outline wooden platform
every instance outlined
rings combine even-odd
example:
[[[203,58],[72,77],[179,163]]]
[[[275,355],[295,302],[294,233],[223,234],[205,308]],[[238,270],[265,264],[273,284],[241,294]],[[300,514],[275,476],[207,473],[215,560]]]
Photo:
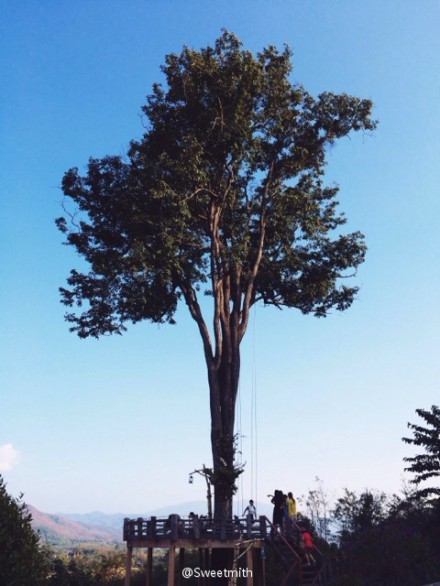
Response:
[[[234,560],[246,556],[246,573],[236,570],[236,577],[245,577],[247,586],[264,586],[265,580],[264,557],[259,550],[264,546],[267,530],[266,518],[262,517],[253,523],[250,519],[236,519],[218,522],[196,516],[184,519],[177,515],[170,515],[166,518],[134,519],[124,519],[124,540],[127,544],[127,554],[125,586],[130,586],[132,567],[133,548],[144,548],[148,550],[145,586],[153,586],[152,579],[153,549],[164,549],[168,551],[168,586],[174,586],[176,582],[176,551],[178,555],[179,571],[176,584],[184,584],[185,580],[181,574],[184,567],[185,550],[198,550],[199,568],[205,572],[205,578],[199,578],[199,584],[208,584],[206,578],[209,566],[208,559],[210,551],[217,549],[228,549],[234,552]]]
[[[273,525],[266,517],[262,516],[257,520],[235,518],[231,520],[220,522],[204,517],[193,516],[185,519],[174,513],[165,518],[152,517],[148,519],[124,519],[124,539],[127,544],[126,573],[124,586],[130,586],[131,578],[133,549],[138,548],[147,549],[147,559],[145,579],[145,586],[153,586],[153,555],[154,549],[166,550],[168,558],[168,577],[167,586],[184,586],[188,582],[182,574],[182,570],[187,567],[185,560],[185,551],[189,550],[198,552],[198,569],[203,570],[205,575],[195,577],[199,586],[207,586],[210,582],[208,577],[214,577],[211,570],[212,552],[219,549],[229,549],[233,559],[232,570],[236,569],[236,576],[229,574],[227,584],[236,585],[238,578],[245,578],[247,586],[265,586],[265,546],[270,547],[284,568],[284,574],[280,586],[302,585],[325,586],[331,583],[338,572],[338,565],[333,564],[331,559],[326,559],[315,545],[313,554],[318,562],[311,567],[303,563],[303,553],[298,542],[300,526],[294,521],[289,520],[283,530]],[[214,583],[221,583],[215,578]]]

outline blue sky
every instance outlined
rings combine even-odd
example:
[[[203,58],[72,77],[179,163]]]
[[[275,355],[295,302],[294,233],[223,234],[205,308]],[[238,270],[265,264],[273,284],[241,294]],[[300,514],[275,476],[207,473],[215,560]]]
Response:
[[[195,326],[182,306],[176,327],[142,324],[130,328],[124,336],[82,341],[69,333],[57,292],[71,269],[82,262],[63,243],[53,221],[61,212],[60,178],[70,166],[85,167],[89,156],[124,153],[130,139],[142,136],[140,108],[153,83],[161,80],[160,66],[166,53],[179,52],[184,44],[199,48],[213,42],[224,27],[236,33],[250,50],[257,51],[267,44],[289,44],[294,53],[293,79],[315,94],[327,90],[374,99],[374,116],[381,121],[373,137],[355,136],[336,145],[329,155],[327,181],[340,184],[340,203],[348,218],[348,228],[365,232],[369,251],[356,279],[362,290],[351,310],[320,320],[293,312],[256,307],[243,346],[239,423],[246,468],[238,498],[262,500],[277,487],[304,495],[320,477],[331,497],[344,488],[398,491],[403,483],[403,457],[412,451],[402,443],[407,421],[416,421],[415,409],[439,404],[439,163],[440,41],[438,35],[440,5],[437,1],[285,0],[223,1],[179,0],[40,0],[0,0],[0,126],[0,271],[1,318],[0,341],[0,469],[13,495],[23,491],[27,502],[46,512],[139,512],[178,502],[205,498],[203,478],[188,485],[188,472],[210,461],[208,393],[201,344]]]

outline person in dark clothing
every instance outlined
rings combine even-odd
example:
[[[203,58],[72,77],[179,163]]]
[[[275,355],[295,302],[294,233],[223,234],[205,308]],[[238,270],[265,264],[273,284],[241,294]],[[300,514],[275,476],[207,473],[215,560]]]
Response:
[[[279,490],[275,490],[274,495],[271,502],[274,506],[273,513],[273,525],[281,530],[283,526],[284,506],[285,499],[284,498],[283,492]]]

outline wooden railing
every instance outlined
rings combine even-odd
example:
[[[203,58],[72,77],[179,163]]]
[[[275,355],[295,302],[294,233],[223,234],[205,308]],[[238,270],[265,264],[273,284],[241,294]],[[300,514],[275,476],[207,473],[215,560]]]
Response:
[[[235,517],[234,519],[217,521],[195,515],[189,518],[183,518],[176,514],[172,514],[165,518],[161,518],[152,516],[148,519],[141,518],[133,519],[124,519],[123,539],[127,541],[142,540],[167,540],[176,541],[183,538],[198,540],[214,539],[221,540],[238,539],[243,536],[249,539],[266,539],[268,522],[267,517],[261,517],[254,522],[250,518],[242,519]]]

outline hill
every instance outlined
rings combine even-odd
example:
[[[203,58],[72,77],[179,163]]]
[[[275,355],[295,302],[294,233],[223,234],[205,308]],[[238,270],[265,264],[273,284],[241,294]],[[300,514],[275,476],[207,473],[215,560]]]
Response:
[[[77,514],[68,513],[56,514],[44,513],[32,506],[28,505],[28,509],[32,516],[32,527],[41,534],[45,541],[52,544],[86,542],[122,543],[123,522],[125,517],[132,518],[142,517],[147,518],[152,516],[163,517],[173,513],[186,517],[192,511],[200,515],[206,514],[206,501],[192,501],[188,502],[170,505],[162,508],[141,513],[128,514],[120,513],[108,514],[97,511],[89,513]],[[257,503],[258,514],[264,514],[271,516],[271,506],[267,503]]]
[[[141,517],[146,518],[153,516],[160,517],[165,517],[172,513],[180,515],[184,517],[188,515],[190,511],[200,515],[206,515],[206,501],[193,501],[184,503],[174,504],[153,510],[133,513],[118,513],[108,514],[98,511],[87,513],[76,514],[68,513],[62,513],[60,516],[80,523],[89,526],[99,527],[103,529],[110,529],[114,531],[118,531],[122,535],[122,531],[124,518],[129,518],[133,519]]]
[[[106,527],[98,526],[83,523],[73,520],[61,515],[44,513],[32,506],[28,505],[27,507],[32,516],[32,525],[34,530],[38,531],[45,541],[50,543],[71,542],[84,542],[88,541],[105,542],[122,542],[122,525],[120,525],[118,530],[111,527]]]
[[[76,514],[66,513],[62,513],[62,517],[78,522],[85,525],[99,527],[103,529],[109,529],[122,533],[123,522],[124,518],[129,518],[133,519],[141,517],[146,518],[153,516],[160,517],[166,517],[171,513],[180,515],[185,518],[191,511],[199,515],[206,515],[206,500],[201,501],[193,501],[174,504],[145,512],[128,514],[120,513],[108,514],[97,511],[89,513]],[[257,502],[257,514],[267,515],[271,519],[273,506],[266,502]],[[247,503],[246,501],[239,509],[238,513],[242,512]]]

